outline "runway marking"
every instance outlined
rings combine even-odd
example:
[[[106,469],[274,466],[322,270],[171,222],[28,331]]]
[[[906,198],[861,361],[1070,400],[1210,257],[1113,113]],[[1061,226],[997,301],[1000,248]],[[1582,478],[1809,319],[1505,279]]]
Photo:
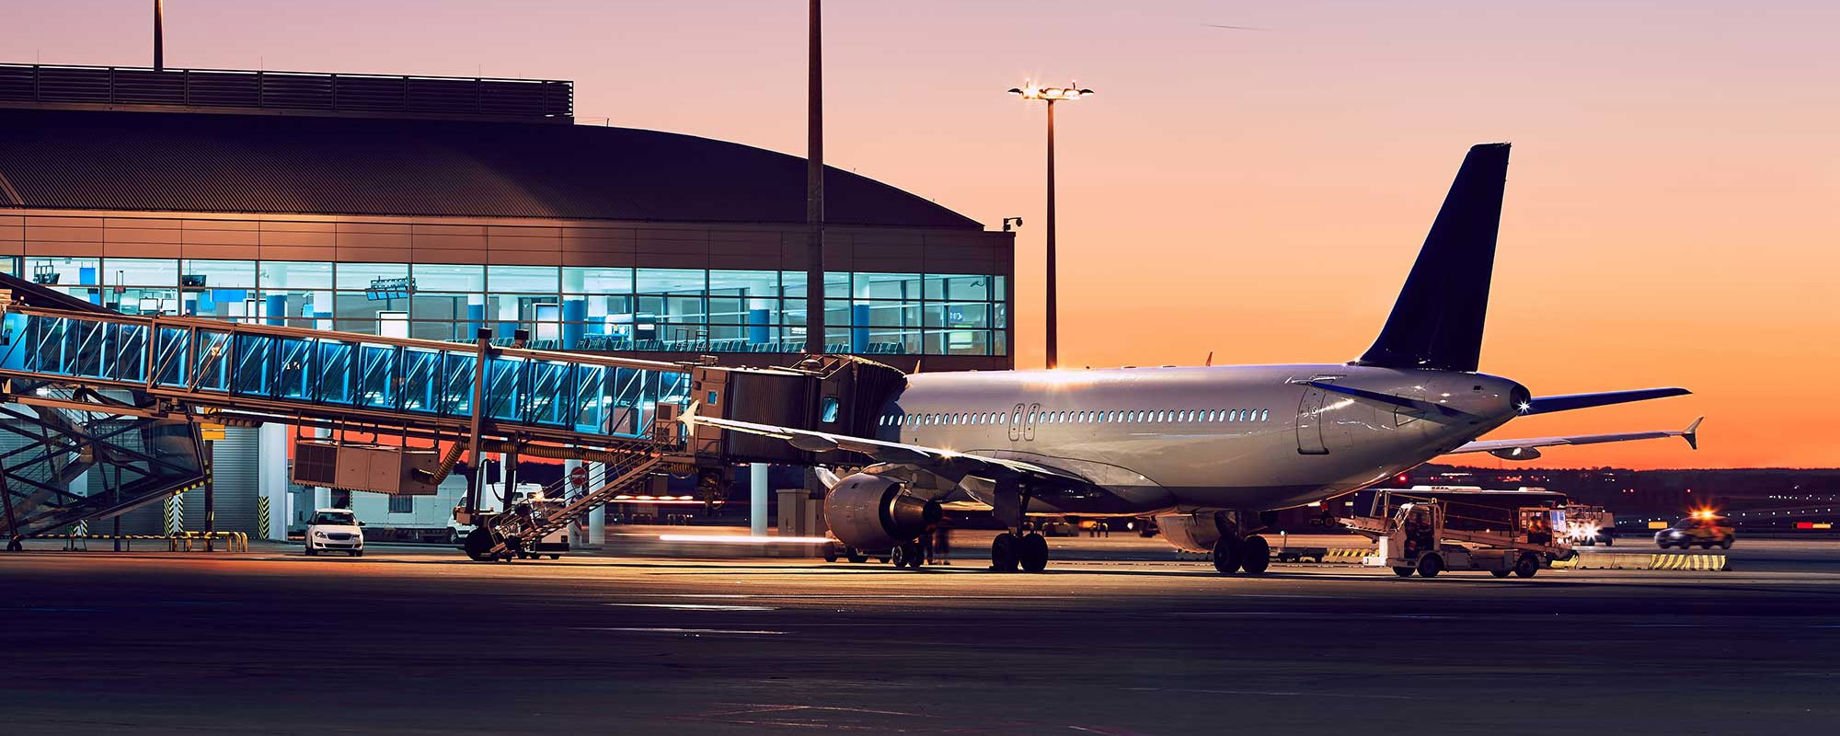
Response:
[[[778,712],[808,710],[913,717],[924,717],[924,714],[909,712],[835,706],[825,706],[794,704],[768,704],[726,703],[722,705],[743,709],[707,714],[707,717],[721,717],[733,715],[742,715],[769,712]]]
[[[602,604],[608,606],[647,608],[655,608],[688,611],[724,611],[728,612],[751,611],[772,611],[778,609],[767,606],[681,603],[626,603],[614,602]]]
[[[789,632],[772,630],[751,630],[673,627],[572,627],[578,631],[605,631],[635,633],[661,633],[665,634],[714,635],[784,635]]]
[[[928,594],[820,593],[782,594],[761,593],[757,594],[653,594],[659,597],[671,598],[738,599],[851,599],[874,600],[1026,600],[1065,600],[1066,596],[1042,595],[976,595]],[[1321,596],[1328,599],[1333,596]]]
[[[1139,692],[1161,692],[1195,694],[1215,694],[1272,697],[1333,697],[1394,700],[1415,700],[1424,699],[1416,696],[1325,692],[1281,691],[1238,690],[1177,688],[1133,687],[1128,690]]]
[[[1346,620],[1348,615],[1302,611],[1177,611],[1170,615],[1179,618],[1223,617],[1228,618],[1283,618],[1297,620]],[[1445,614],[1374,614],[1362,614],[1362,618],[1369,619],[1428,621],[1457,620],[1461,617]]]

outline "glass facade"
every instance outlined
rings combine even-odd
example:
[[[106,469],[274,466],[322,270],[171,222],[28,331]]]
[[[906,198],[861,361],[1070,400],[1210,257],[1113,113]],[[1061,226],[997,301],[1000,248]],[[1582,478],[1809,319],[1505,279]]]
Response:
[[[662,352],[801,352],[804,348],[807,307],[805,273],[798,271],[284,261],[55,257],[29,256],[5,265],[37,282],[128,314],[184,315],[424,339],[470,342],[479,329],[490,330],[494,341],[509,342],[520,328],[529,332],[532,347],[571,350]],[[1003,356],[1008,353],[1007,282],[1002,275],[836,272],[826,274],[827,353]]]

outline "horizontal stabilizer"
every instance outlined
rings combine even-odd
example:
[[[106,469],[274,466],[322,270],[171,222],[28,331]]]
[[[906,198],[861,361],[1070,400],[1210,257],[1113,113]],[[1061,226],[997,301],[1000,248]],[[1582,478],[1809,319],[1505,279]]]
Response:
[[[1540,414],[1671,397],[1692,394],[1688,389],[1676,387],[1561,395],[1533,398],[1520,413],[1524,415]]]
[[[1677,437],[1682,437],[1692,449],[1698,450],[1698,429],[1704,418],[1700,417],[1694,421],[1684,430],[1638,432],[1480,441],[1470,442],[1445,454],[1488,453],[1507,460],[1528,460],[1540,457],[1539,451],[1534,448],[1620,442]]]

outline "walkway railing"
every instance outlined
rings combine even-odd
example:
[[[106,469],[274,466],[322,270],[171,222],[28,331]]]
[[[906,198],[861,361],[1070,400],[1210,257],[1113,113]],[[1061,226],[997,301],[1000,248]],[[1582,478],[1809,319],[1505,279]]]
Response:
[[[146,317],[13,307],[0,323],[0,374],[137,390],[177,401],[359,419],[374,417],[469,421],[477,410],[496,430],[548,429],[589,441],[601,437],[648,439],[658,403],[688,403],[689,373],[679,364],[567,353],[449,343],[181,317]],[[483,359],[483,401],[473,406]]]

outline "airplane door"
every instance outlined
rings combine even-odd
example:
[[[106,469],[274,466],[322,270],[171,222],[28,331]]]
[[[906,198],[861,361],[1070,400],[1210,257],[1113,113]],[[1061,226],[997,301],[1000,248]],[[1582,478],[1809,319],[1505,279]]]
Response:
[[[1323,440],[1323,422],[1322,411],[1327,395],[1323,389],[1306,385],[1298,409],[1296,427],[1298,450],[1299,454],[1314,455],[1328,454],[1328,450]]]
[[[1033,441],[1035,437],[1035,431],[1036,423],[1039,413],[1039,403],[1031,403],[1028,408],[1023,427],[1023,439],[1026,441]]]
[[[1025,405],[1019,403],[1014,406],[1009,418],[1009,439],[1013,442],[1018,442],[1022,440],[1023,436],[1023,429]]]

